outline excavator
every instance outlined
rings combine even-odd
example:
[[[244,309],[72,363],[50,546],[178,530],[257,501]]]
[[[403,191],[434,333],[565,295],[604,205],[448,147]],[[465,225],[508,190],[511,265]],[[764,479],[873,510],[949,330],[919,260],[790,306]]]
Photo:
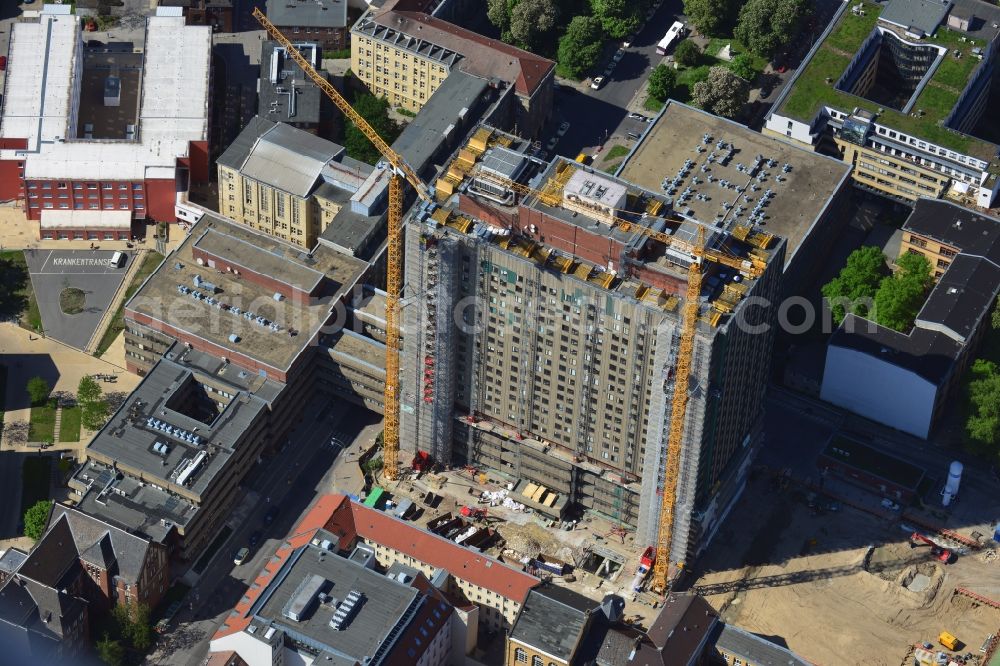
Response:
[[[956,554],[951,550],[941,546],[925,535],[918,532],[913,532],[910,537],[910,544],[911,548],[916,548],[925,545],[930,546],[932,556],[943,564],[951,564],[956,558]]]

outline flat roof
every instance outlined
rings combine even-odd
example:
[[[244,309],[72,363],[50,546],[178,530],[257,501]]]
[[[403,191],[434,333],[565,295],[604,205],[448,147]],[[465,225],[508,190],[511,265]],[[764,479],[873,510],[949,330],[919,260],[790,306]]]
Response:
[[[939,328],[942,333],[961,342],[967,342],[978,329],[979,324],[992,308],[1000,288],[1000,267],[985,258],[962,253],[954,258],[946,271],[934,288],[917,315],[916,322],[918,326]]]
[[[918,30],[925,34],[932,34],[945,18],[952,6],[951,0],[890,0],[880,16],[880,20],[908,29]]]
[[[82,43],[79,17],[42,14],[37,22],[20,22],[13,25],[3,115],[0,124],[0,137],[27,139],[28,149],[0,149],[0,159],[25,159],[25,179],[77,178],[81,179],[136,180],[174,177],[177,157],[188,155],[189,142],[206,140],[208,125],[208,91],[212,33],[210,26],[186,26],[183,17],[156,16],[148,18],[142,47],[145,53],[137,139],[133,141],[72,140],[75,129],[68,124],[75,115],[71,102]]]
[[[347,0],[311,0],[307,2],[291,2],[287,0],[267,0],[266,7],[266,13],[269,20],[278,27],[301,27],[342,28],[347,26]]]
[[[916,489],[925,473],[924,469],[907,461],[874,448],[852,438],[837,434],[823,450],[823,455],[835,459],[909,489]]]
[[[984,256],[1000,266],[1000,220],[994,217],[984,215],[977,211],[947,201],[925,198],[921,198],[916,201],[912,210],[903,225],[903,230],[926,237],[953,247],[963,253]]]
[[[258,111],[272,120],[295,124],[318,124],[321,119],[321,109],[327,102],[326,96],[305,74],[299,65],[285,53],[284,47],[269,39],[261,44],[260,71],[258,90]],[[306,59],[312,61],[322,76],[327,76],[319,68],[320,62],[319,45],[309,42],[295,43]],[[306,6],[302,2],[297,6]],[[342,0],[338,4],[345,4]]]
[[[340,358],[349,365],[361,362],[369,366],[378,374],[385,375],[386,347],[384,343],[345,329],[331,336],[326,342],[331,354],[335,358]]]
[[[263,365],[281,371],[287,370],[328,319],[339,296],[360,278],[367,266],[365,262],[320,245],[310,253],[216,216],[207,214],[192,229],[183,243],[144,284],[127,305],[127,309],[151,318],[156,322],[225,349],[248,356]],[[324,284],[318,296],[304,300],[293,298],[274,299],[275,289],[255,282],[250,278],[198,265],[192,252],[196,245],[210,249],[221,258],[290,285],[305,288],[322,279]],[[213,297],[220,303],[216,306],[180,292],[179,285],[195,290],[194,280],[195,276],[215,285],[217,290]],[[221,306],[253,311],[280,326],[278,332],[257,324]],[[240,338],[236,343],[229,340],[233,333]]]
[[[470,109],[475,106],[480,98],[489,87],[487,80],[461,72],[452,72],[431,96],[427,102],[405,128],[392,145],[393,150],[400,154],[411,168],[420,173],[426,168],[441,146],[448,144],[448,136],[459,126],[463,126],[472,120],[465,117]]]
[[[863,44],[877,27],[884,6],[867,0],[844,2],[814,46],[774,106],[772,113],[810,124],[824,107],[831,107],[847,114],[857,107],[878,115],[875,122],[963,154],[987,161],[995,160],[997,145],[944,127],[943,122],[950,114],[981,62],[971,51],[975,48],[984,49],[998,32],[991,28],[988,38],[979,38],[942,27],[924,39],[918,39],[902,34],[898,35],[908,42],[947,47],[948,53],[933,72],[911,107],[924,113],[906,114],[836,88],[836,84]],[[902,29],[883,22],[880,28],[905,33]],[[852,10],[856,5],[861,7],[863,15]],[[954,51],[961,52],[961,57],[955,57]],[[826,82],[829,77],[834,85]]]
[[[254,607],[253,615],[283,630],[294,639],[296,635],[308,638],[324,650],[363,662],[374,655],[397,627],[410,623],[421,594],[416,588],[380,574],[348,559],[327,551],[311,542],[293,554],[283,566],[281,575],[275,576]],[[351,592],[361,593],[361,600],[349,620],[339,631],[329,626],[336,609],[329,604],[312,603],[300,621],[291,620],[284,613],[304,581],[316,581],[315,576],[322,582],[322,592],[343,603]],[[313,541],[319,540],[325,535],[320,531]]]
[[[546,585],[529,591],[526,599],[510,633],[510,639],[538,649],[547,654],[569,661],[582,638],[582,633],[588,622],[590,612],[596,609],[600,603],[570,590],[552,585]]]
[[[93,439],[87,447],[88,456],[106,464],[116,463],[119,468],[146,479],[157,479],[162,486],[183,495],[202,496],[244,440],[247,429],[267,412],[267,403],[252,393],[245,392],[215,378],[201,375],[166,357],[155,364],[108,423]],[[188,402],[190,396],[205,393],[204,384],[235,396],[207,423],[175,409],[175,404]],[[154,444],[165,444],[168,450],[164,453],[154,448]],[[192,472],[187,469],[197,463]]]
[[[386,212],[370,215],[352,210],[350,199],[350,193],[346,193],[346,200],[341,208],[320,235],[319,242],[325,244],[338,251],[354,256],[361,256],[367,258],[369,252],[365,252],[366,248],[371,247],[377,233],[384,225],[386,218]],[[325,184],[319,189],[322,191],[329,184]]]
[[[673,179],[689,159],[692,163],[689,174],[678,187],[675,197],[691,186],[693,196],[683,204],[675,204],[681,210],[690,209],[695,219],[710,225],[716,223],[719,214],[727,215],[726,220],[735,219],[735,206],[743,206],[745,211],[735,223],[746,224],[749,213],[766,190],[775,192],[764,210],[767,217],[761,230],[785,239],[787,244],[785,263],[790,264],[797,250],[830,201],[849,180],[851,165],[763,135],[737,123],[674,101],[669,101],[617,172],[618,177],[661,195],[663,181]],[[752,166],[757,155],[776,162],[774,167],[765,166],[766,180],[759,182],[737,169],[737,165]],[[735,151],[726,163],[719,161],[729,150],[717,148],[719,140],[730,144]],[[759,186],[758,192],[745,191],[751,201],[746,201],[741,193],[749,182]],[[727,180],[733,187],[724,188],[718,183]],[[707,195],[707,202],[697,199],[699,193]],[[716,159],[709,164],[706,158],[714,153]],[[707,132],[710,140],[706,145],[702,140]],[[792,168],[783,172],[786,163]],[[693,185],[693,178],[698,178],[700,182]],[[706,182],[710,175],[715,182]],[[733,212],[723,206],[729,204]]]

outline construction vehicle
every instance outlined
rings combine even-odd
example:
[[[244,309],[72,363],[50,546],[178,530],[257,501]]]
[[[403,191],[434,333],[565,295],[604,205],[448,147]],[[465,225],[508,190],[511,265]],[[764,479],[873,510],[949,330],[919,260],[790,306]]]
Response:
[[[674,509],[695,335],[698,321],[704,262],[709,261],[730,267],[751,278],[760,277],[766,267],[766,259],[752,251],[749,258],[737,257],[723,250],[706,248],[704,227],[699,225],[696,242],[692,243],[613,215],[608,222],[622,231],[634,231],[689,255],[688,279],[675,372],[674,395],[671,410],[670,423],[654,571],[654,590],[663,593],[667,591]],[[334,103],[341,112],[368,138],[390,166],[392,173],[389,190],[387,274],[386,289],[386,380],[384,398],[385,427],[383,449],[384,476],[390,480],[398,479],[399,416],[399,304],[402,276],[402,184],[405,179],[414,189],[418,197],[427,202],[434,202],[429,189],[406,163],[349,104],[340,94],[266,17],[259,8],[254,8],[253,15],[271,37],[280,44],[303,71]],[[480,178],[493,179],[521,195],[534,195],[550,205],[555,203],[552,193],[541,191],[502,177],[481,173]],[[750,234],[749,228],[741,228],[743,235],[735,235],[764,251],[774,236],[764,233]]]
[[[954,651],[958,649],[960,644],[956,637],[947,631],[942,631],[937,639],[939,643],[948,649]]]
[[[473,507],[467,506],[463,506],[460,511],[460,514],[464,517],[471,518],[477,520],[483,520],[487,517],[488,511],[484,508]]]
[[[910,544],[911,548],[915,548],[924,545],[930,546],[932,556],[939,561],[945,564],[949,564],[954,560],[955,556],[954,552],[948,548],[944,548],[928,537],[918,532],[913,532],[910,537]]]
[[[386,328],[386,376],[384,396],[383,475],[389,480],[396,480],[399,474],[398,463],[399,437],[399,350],[400,344],[399,309],[402,281],[402,231],[403,201],[402,182],[407,181],[423,201],[433,201],[428,189],[413,170],[351,106],[329,81],[318,73],[312,65],[286,37],[267,18],[260,8],[254,8],[252,15],[272,38],[279,43],[310,79],[334,104],[346,118],[358,128],[380,153],[391,169],[392,175],[390,180],[387,231]]]

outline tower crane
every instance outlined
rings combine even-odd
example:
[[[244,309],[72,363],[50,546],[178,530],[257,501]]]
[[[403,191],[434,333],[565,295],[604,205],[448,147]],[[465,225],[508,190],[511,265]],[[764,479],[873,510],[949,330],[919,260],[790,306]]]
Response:
[[[434,202],[427,187],[406,163],[350,105],[329,81],[322,77],[291,42],[270,22],[258,7],[252,14],[272,38],[284,47],[286,52],[337,107],[373,144],[392,170],[389,189],[387,261],[386,334],[386,378],[384,398],[385,424],[383,457],[385,477],[394,480],[398,475],[399,417],[399,305],[402,277],[401,229],[402,225],[402,181],[407,181],[423,201]],[[653,588],[662,593],[668,586],[669,564],[680,456],[688,398],[691,364],[699,310],[703,262],[710,261],[739,270],[754,278],[762,275],[767,263],[761,259],[743,259],[705,247],[704,228],[699,225],[696,243],[690,243],[639,224],[611,215],[611,224],[624,231],[635,231],[691,255],[685,304],[683,308],[667,449],[667,456],[654,567]],[[551,198],[551,195],[504,178],[495,179],[520,194]]]
[[[393,150],[359,113],[354,110],[347,101],[328,80],[319,74],[312,65],[299,51],[267,18],[259,8],[254,8],[253,16],[273,39],[278,42],[311,80],[335,105],[372,143],[393,171],[390,179],[387,232],[386,327],[386,376],[384,398],[383,472],[388,479],[395,480],[398,475],[399,427],[399,350],[400,342],[399,309],[402,281],[402,184],[404,180],[412,186],[420,198],[426,201],[432,200],[427,187],[400,155]]]

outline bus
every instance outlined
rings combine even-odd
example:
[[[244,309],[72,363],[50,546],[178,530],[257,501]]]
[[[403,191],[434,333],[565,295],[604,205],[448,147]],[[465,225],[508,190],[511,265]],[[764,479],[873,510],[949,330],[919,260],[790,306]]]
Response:
[[[656,51],[657,55],[666,55],[671,46],[681,37],[684,35],[685,29],[684,24],[678,21],[673,23],[662,40],[657,44]]]

